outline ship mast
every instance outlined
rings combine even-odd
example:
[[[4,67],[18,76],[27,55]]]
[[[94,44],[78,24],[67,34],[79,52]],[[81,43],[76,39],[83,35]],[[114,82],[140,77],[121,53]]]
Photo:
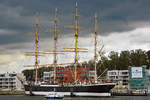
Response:
[[[74,25],[67,26],[66,28],[74,29],[75,33],[75,47],[73,48],[64,48],[66,49],[70,49],[75,53],[74,62],[74,81],[77,82],[77,66],[79,62],[78,61],[78,52],[87,52],[87,49],[85,48],[78,48],[78,35],[79,31],[78,33],[79,29],[80,29],[80,30],[84,28],[79,26],[78,25],[78,19],[79,15],[78,14],[78,9],[77,4],[76,2],[75,8],[74,21]]]
[[[76,83],[77,79],[77,71],[78,57],[77,59],[78,55],[78,48],[79,50],[78,45],[78,29],[79,31],[78,23],[78,15],[79,17],[78,13],[78,9],[77,4],[76,2],[75,9],[74,19],[75,23],[74,21],[74,26],[69,28],[75,29],[74,30],[75,32],[75,46],[74,50],[75,54],[74,61],[74,80]]]
[[[56,46],[57,42],[57,33],[61,33],[59,32],[61,31],[57,30],[57,15],[58,11],[56,7],[55,11],[54,24],[54,28],[52,31],[50,28],[49,32],[53,32],[54,34],[54,50],[47,50],[43,53],[46,54],[54,54],[54,63],[52,64],[43,64],[39,66],[47,66],[48,65],[49,66],[54,65],[54,83],[56,83],[56,77],[57,79],[56,73],[56,69],[57,65],[62,65],[75,64],[76,62],[76,67],[78,62],[77,59],[77,52],[79,52],[79,50],[77,50],[78,49],[82,49],[82,52],[86,52],[87,51],[84,51],[88,49],[81,48],[77,48],[77,43],[76,45],[76,49],[75,48],[63,48],[66,49],[72,49],[70,50],[63,50],[57,51],[57,44]],[[75,63],[70,62],[72,63],[65,63],[57,64],[57,58],[56,60],[57,54],[64,54],[64,52],[76,52],[75,56],[76,55],[75,59],[76,57]],[[74,28],[72,29],[79,28],[78,26],[74,27],[76,26],[69,26],[69,28]],[[78,34],[77,32],[76,34]],[[76,40],[77,42],[77,39]]]
[[[56,49],[57,37],[57,28],[56,30],[57,24],[57,7],[55,10],[54,24],[54,83],[56,83],[56,68],[57,62],[56,55],[57,57],[56,51],[57,47]]]
[[[40,66],[53,65],[54,65],[54,83],[56,83],[56,69],[57,65],[63,65],[70,64],[74,64],[74,80],[76,83],[77,79],[77,64],[79,63],[77,58],[78,56],[78,52],[87,52],[86,50],[88,49],[84,48],[78,48],[78,31],[79,29],[83,29],[83,28],[78,26],[78,15],[79,17],[78,12],[77,4],[76,2],[75,11],[74,18],[75,22],[74,23],[76,24],[72,26],[72,25],[65,27],[67,28],[74,29],[75,33],[75,48],[63,48],[66,49],[70,49],[68,50],[57,51],[57,47],[56,49],[57,45],[56,46],[57,38],[57,33],[59,33],[59,31],[57,29],[57,9],[55,9],[54,25],[54,30],[49,30],[49,32],[53,32],[54,34],[54,50],[49,50],[44,53],[45,54],[54,54],[54,64],[44,64]],[[59,54],[64,54],[64,52],[73,52],[75,53],[74,62],[75,63],[67,63],[57,64],[57,62],[56,55]]]
[[[75,21],[75,30],[74,28],[75,32],[75,62],[74,66],[75,70],[75,83],[77,79],[77,67],[78,59],[77,58],[78,54],[77,50],[78,44],[78,13],[77,2],[75,8],[75,13],[74,17]]]
[[[38,68],[39,66],[38,59],[39,45],[39,34],[38,36],[39,29],[39,25],[38,16],[36,16],[36,29],[35,38],[36,36],[35,41],[35,46],[36,44],[35,52],[36,50],[35,57],[35,84],[37,84],[38,78]]]
[[[33,33],[33,36],[35,36],[35,49],[32,53],[32,51],[30,52],[26,52],[26,54],[24,55],[29,56],[34,56],[35,58],[35,64],[33,65],[25,65],[25,67],[34,67],[35,69],[35,84],[39,83],[38,82],[38,71],[39,65],[38,56],[44,56],[40,54],[39,49],[39,20],[37,15],[36,17],[36,21],[35,25],[36,25],[35,33]]]
[[[94,47],[95,45],[94,52],[94,83],[97,83],[97,70],[96,66],[97,68],[96,64],[97,56],[97,51],[96,53],[97,49],[97,15],[95,13],[94,22],[94,33],[95,37],[94,35],[95,38],[95,42]]]
[[[57,29],[57,16],[58,18],[57,14],[58,16],[58,11],[56,7],[55,11],[54,20],[54,28],[52,31],[50,28],[49,32],[53,32],[54,34],[54,50],[49,50],[43,53],[46,54],[54,54],[54,63],[52,64],[45,64],[41,66],[49,65],[52,66],[50,65],[54,65],[54,83],[56,83],[56,69],[57,65],[60,65],[58,64],[57,63],[57,54],[65,54],[61,52],[64,52],[62,51],[57,51],[57,33],[59,33],[59,31]]]

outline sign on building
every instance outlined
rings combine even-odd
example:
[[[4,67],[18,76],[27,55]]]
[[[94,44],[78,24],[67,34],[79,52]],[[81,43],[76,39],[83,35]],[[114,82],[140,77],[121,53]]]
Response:
[[[143,76],[142,71],[142,67],[133,67],[132,66],[131,71],[132,78],[142,78]]]

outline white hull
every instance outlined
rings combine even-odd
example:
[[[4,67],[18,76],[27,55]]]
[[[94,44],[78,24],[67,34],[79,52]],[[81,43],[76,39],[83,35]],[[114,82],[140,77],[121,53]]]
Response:
[[[104,97],[102,96],[107,97],[111,96],[111,93],[96,93],[82,92],[73,92],[73,95],[78,96],[82,96],[89,97],[87,96],[93,97],[91,96],[96,97]],[[32,91],[32,93],[36,96],[45,96],[51,93],[55,93],[53,92],[42,92]],[[71,92],[58,92],[56,93],[61,94],[65,96],[71,96]],[[30,92],[29,91],[25,91],[26,96],[27,95],[30,95]]]

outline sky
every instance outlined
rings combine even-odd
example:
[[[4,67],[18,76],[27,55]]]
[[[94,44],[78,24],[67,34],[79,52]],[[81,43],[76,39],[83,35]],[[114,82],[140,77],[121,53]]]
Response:
[[[35,46],[33,40],[35,39],[32,36],[31,32],[35,32],[35,18],[38,14],[39,18],[39,30],[40,38],[39,47],[40,51],[53,50],[53,45],[54,43],[53,38],[53,34],[48,32],[49,28],[53,28],[54,11],[56,7],[58,10],[58,24],[57,29],[61,31],[58,35],[58,39],[57,46],[59,50],[65,47],[74,47],[75,38],[74,37],[74,31],[63,27],[65,26],[74,24],[73,14],[76,1],[78,5],[79,21],[79,26],[83,26],[85,28],[79,31],[79,47],[85,48],[89,49],[87,53],[79,53],[78,60],[82,62],[92,60],[94,55],[93,51],[94,49],[94,15],[97,14],[98,18],[98,43],[97,48],[99,51],[103,44],[106,54],[112,51],[118,52],[124,50],[132,50],[137,49],[150,50],[150,39],[149,41],[150,33],[150,0],[0,0],[0,73],[11,72],[20,72],[25,69],[24,65],[34,65],[34,57],[29,57],[25,56],[25,52],[29,51],[33,51]],[[68,53],[57,56],[58,63],[67,62],[73,62],[74,54],[72,53]],[[46,55],[39,58],[40,64],[46,64],[53,63],[53,55]]]

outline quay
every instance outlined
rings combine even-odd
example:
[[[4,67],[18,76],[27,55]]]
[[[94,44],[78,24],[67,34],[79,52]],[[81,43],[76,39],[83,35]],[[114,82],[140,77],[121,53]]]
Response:
[[[150,92],[146,91],[132,91],[125,89],[121,89],[115,90],[117,89],[112,89],[111,91],[111,95],[114,96],[150,96]]]
[[[10,91],[0,91],[0,95],[24,95],[25,94],[24,91],[20,91],[12,90]]]
[[[111,93],[112,96],[150,96],[150,93],[117,93],[113,92],[115,93]]]

